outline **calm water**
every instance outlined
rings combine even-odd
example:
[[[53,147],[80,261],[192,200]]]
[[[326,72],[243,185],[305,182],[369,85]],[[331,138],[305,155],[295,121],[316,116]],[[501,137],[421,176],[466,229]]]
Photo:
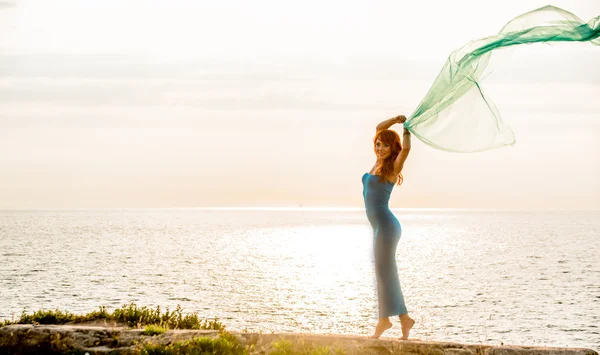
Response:
[[[0,211],[0,319],[10,319],[25,310],[62,309],[77,313],[93,311],[101,304],[113,309],[127,303],[174,308],[179,303],[186,312],[198,312],[201,317],[219,317],[230,330],[250,330],[358,334],[370,334],[377,319],[370,228],[363,211],[236,211],[183,209],[178,210]],[[600,212],[506,212],[395,210],[404,228],[397,255],[401,280],[410,314],[418,321],[411,335],[424,340],[443,340],[476,343],[584,347],[600,350]],[[397,323],[387,336],[401,336]]]

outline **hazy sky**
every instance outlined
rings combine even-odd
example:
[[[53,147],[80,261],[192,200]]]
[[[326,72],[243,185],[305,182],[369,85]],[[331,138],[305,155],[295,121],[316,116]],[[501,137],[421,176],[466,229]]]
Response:
[[[45,208],[265,206],[321,206],[362,207],[361,175],[373,166],[372,138],[378,121],[402,113],[409,116],[426,93],[451,51],[471,40],[495,34],[513,17],[548,4],[540,1],[309,1],[46,1],[0,0],[0,209]],[[415,140],[404,173],[405,183],[394,191],[391,207],[600,209],[600,47],[589,44],[569,43],[518,48],[497,66],[485,89],[517,136],[517,145],[481,153],[462,154],[437,151]],[[600,14],[600,1],[564,0],[551,3],[576,14],[585,21]]]

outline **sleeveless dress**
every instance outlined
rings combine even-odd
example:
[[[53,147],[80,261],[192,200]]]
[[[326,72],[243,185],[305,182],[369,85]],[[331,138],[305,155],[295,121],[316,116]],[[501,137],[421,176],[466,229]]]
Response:
[[[383,183],[379,181],[379,176],[366,173],[362,176],[364,202],[367,217],[373,229],[373,245],[379,312],[379,319],[408,313],[406,307],[400,284],[395,256],[397,247],[401,234],[401,225],[388,207],[388,202],[395,183],[386,179]]]

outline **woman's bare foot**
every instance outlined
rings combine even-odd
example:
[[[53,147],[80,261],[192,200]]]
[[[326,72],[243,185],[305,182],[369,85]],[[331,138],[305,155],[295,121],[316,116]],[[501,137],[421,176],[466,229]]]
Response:
[[[400,317],[402,332],[403,336],[402,334],[401,340],[408,340],[409,335],[410,331],[415,323],[415,320],[414,320],[407,315],[403,315]]]
[[[376,339],[380,337],[386,330],[391,328],[392,324],[389,319],[380,319],[376,327],[375,333],[370,337]]]

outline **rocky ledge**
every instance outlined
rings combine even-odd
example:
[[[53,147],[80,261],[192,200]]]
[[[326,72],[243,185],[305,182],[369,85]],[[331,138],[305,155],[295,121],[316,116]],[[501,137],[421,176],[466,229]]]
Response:
[[[214,330],[171,330],[152,336],[144,335],[144,329],[132,329],[116,326],[78,325],[42,325],[20,324],[0,327],[0,354],[54,354],[58,353],[99,354],[139,354],[144,344],[165,345],[188,341],[199,337],[217,339],[221,332]],[[455,343],[412,340],[404,341],[389,338],[373,339],[362,336],[324,335],[281,333],[237,333],[230,333],[239,342],[239,346],[250,354],[268,354],[283,343],[304,349],[329,347],[333,353],[358,354],[458,355],[599,355],[594,350],[580,348],[567,348],[508,346],[474,345]]]

